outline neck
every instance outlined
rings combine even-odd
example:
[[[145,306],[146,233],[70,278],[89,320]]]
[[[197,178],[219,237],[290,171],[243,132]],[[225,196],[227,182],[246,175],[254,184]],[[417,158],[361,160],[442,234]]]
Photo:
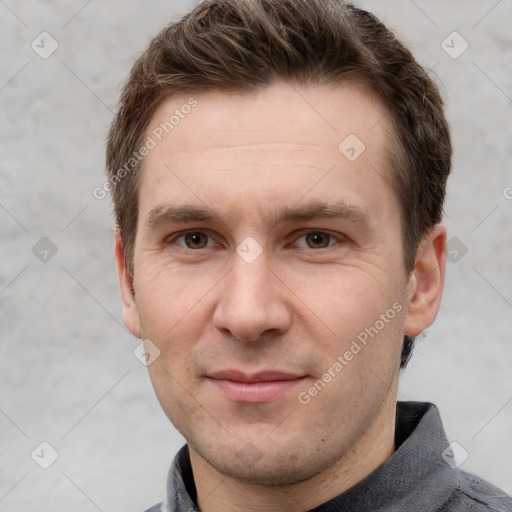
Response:
[[[190,455],[198,497],[198,504],[202,512],[274,512],[278,510],[286,510],[290,512],[303,512],[319,506],[354,486],[390,458],[394,451],[395,421],[396,401],[384,407],[374,423],[359,439],[356,444],[342,457],[326,470],[305,481],[287,486],[267,486],[244,483],[222,475],[211,466],[194,450],[189,446]]]

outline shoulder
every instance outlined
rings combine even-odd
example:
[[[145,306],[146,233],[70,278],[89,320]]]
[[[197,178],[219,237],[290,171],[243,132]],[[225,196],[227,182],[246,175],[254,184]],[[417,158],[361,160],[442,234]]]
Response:
[[[459,511],[478,512],[512,512],[512,497],[488,482],[472,474],[463,471],[459,471],[459,483],[443,506],[439,512],[455,512]]]

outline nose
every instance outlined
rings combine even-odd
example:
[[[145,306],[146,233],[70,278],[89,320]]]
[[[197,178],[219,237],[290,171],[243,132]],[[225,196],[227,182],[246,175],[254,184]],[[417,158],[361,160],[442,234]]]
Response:
[[[214,327],[243,341],[255,341],[271,334],[281,334],[289,328],[291,320],[290,309],[286,301],[285,287],[267,266],[266,258],[263,254],[255,262],[247,263],[235,253],[234,258],[234,265],[223,281],[219,291],[220,297],[212,319]]]

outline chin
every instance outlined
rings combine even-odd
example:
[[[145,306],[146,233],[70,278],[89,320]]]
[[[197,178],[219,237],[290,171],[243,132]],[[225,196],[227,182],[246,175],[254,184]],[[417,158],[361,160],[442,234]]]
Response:
[[[304,441],[300,441],[295,447],[280,448],[270,439],[259,448],[250,442],[248,442],[240,448],[215,445],[215,451],[194,448],[196,452],[211,466],[217,471],[225,476],[246,484],[268,486],[282,486],[298,484],[311,478],[325,470],[336,461],[332,451],[322,443],[322,450],[317,450],[316,444],[309,444],[309,451],[305,450]]]

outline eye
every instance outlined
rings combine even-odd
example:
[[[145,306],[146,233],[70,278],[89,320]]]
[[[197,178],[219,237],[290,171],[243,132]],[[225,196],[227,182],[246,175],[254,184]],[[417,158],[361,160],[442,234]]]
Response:
[[[177,242],[180,246],[196,250],[205,248],[211,246],[209,243],[211,240],[207,234],[203,232],[188,232],[176,237],[173,241]],[[181,243],[177,241],[183,241]]]
[[[333,237],[334,236],[324,232],[317,231],[315,232],[310,232],[298,238],[295,244],[300,247],[304,247],[314,249],[322,249],[332,245],[338,241]],[[300,243],[298,242],[304,239],[304,243]]]

